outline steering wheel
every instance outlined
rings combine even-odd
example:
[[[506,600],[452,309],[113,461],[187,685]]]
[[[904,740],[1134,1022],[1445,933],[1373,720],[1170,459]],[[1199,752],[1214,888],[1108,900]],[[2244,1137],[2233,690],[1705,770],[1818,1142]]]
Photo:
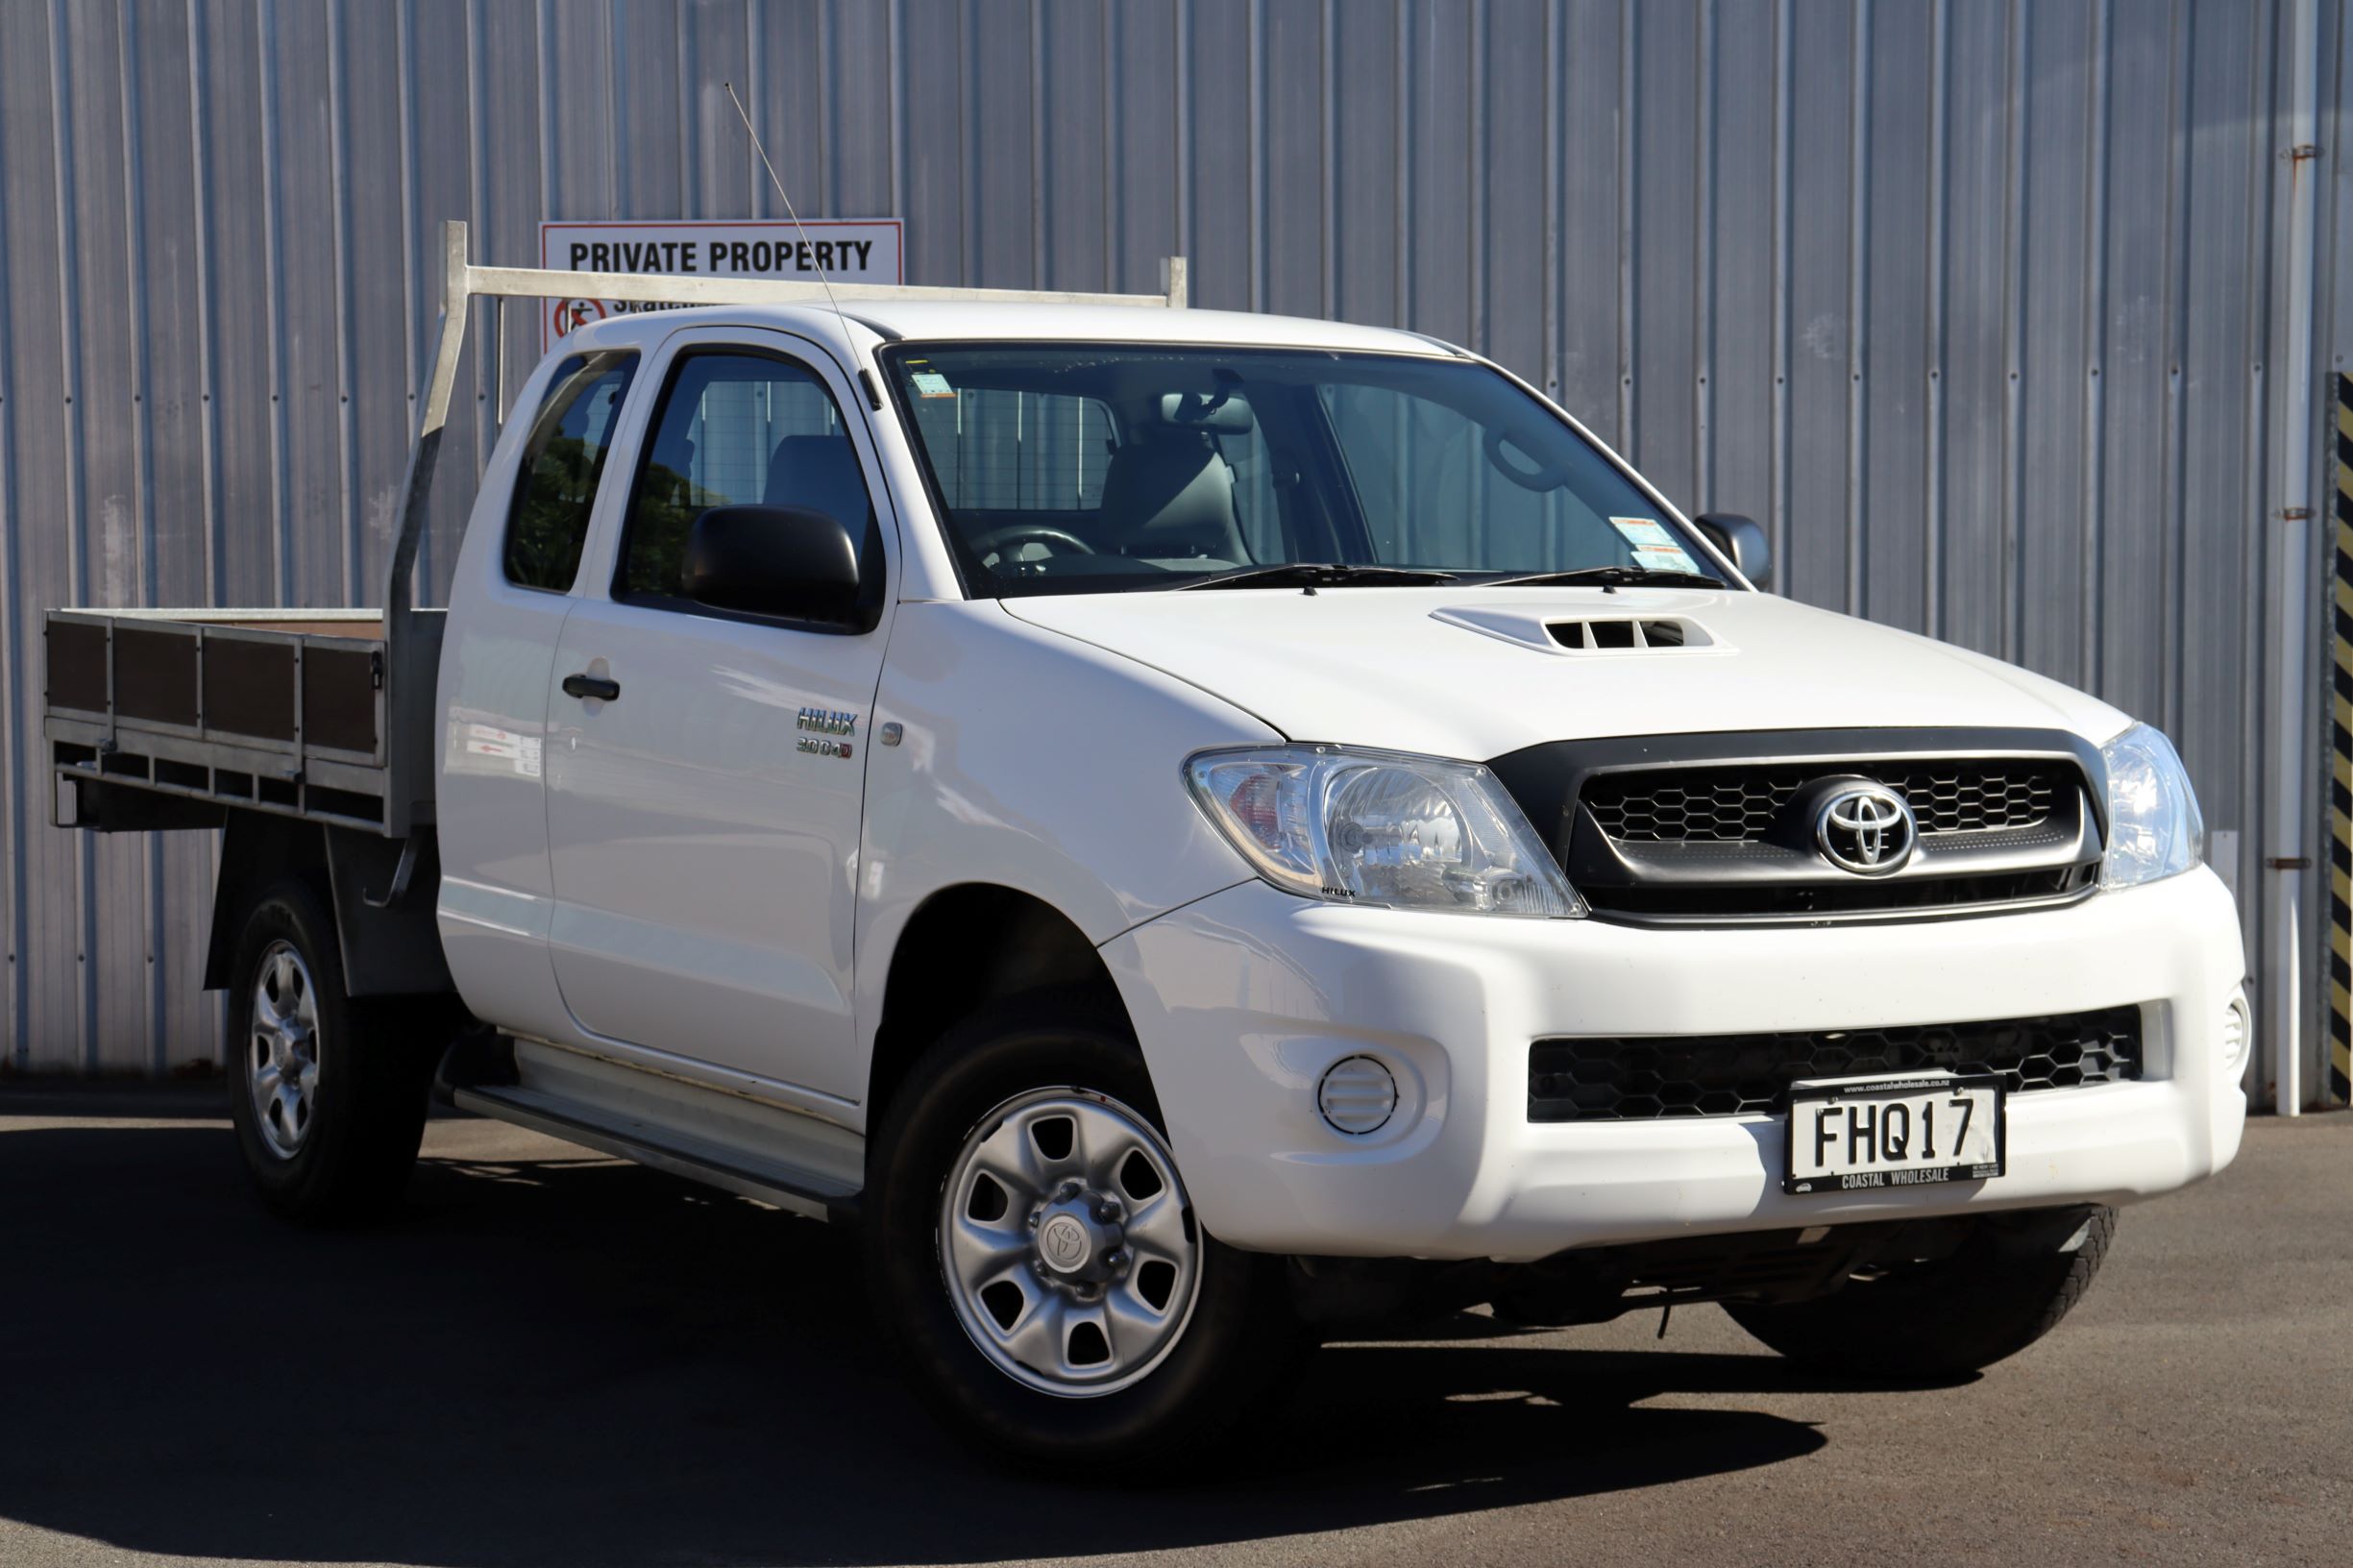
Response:
[[[1067,530],[1046,525],[1031,523],[1015,525],[995,529],[968,542],[977,555],[1000,554],[1009,547],[1026,543],[1040,543],[1055,547],[1058,552],[1097,553],[1093,547]]]

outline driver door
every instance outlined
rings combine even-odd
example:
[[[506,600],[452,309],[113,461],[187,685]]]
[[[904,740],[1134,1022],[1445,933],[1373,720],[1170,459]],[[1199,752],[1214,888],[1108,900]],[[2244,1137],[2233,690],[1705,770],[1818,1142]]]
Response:
[[[821,627],[702,605],[680,596],[680,562],[693,521],[706,507],[734,503],[813,507],[869,527],[868,571],[895,570],[873,521],[888,497],[868,478],[876,471],[861,403],[828,355],[797,338],[734,331],[674,338],[604,590],[579,600],[563,626],[550,698],[547,794],[553,903],[551,937],[554,969],[566,1004],[581,1030],[652,1059],[678,1059],[848,1102],[865,1092],[855,1061],[850,952],[869,712],[879,678],[893,597],[886,582],[877,622],[868,630]]]

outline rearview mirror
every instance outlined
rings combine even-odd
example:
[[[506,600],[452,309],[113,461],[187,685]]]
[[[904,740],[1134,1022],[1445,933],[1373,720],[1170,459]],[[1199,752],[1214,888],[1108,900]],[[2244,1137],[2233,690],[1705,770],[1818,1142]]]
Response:
[[[732,505],[706,509],[694,522],[682,562],[680,591],[686,598],[712,607],[861,630],[872,623],[862,600],[861,544],[845,522],[823,511],[795,506]]]
[[[1744,576],[1760,591],[1770,591],[1773,566],[1770,541],[1763,527],[1749,516],[1717,512],[1700,514],[1691,520],[1729,558]]]

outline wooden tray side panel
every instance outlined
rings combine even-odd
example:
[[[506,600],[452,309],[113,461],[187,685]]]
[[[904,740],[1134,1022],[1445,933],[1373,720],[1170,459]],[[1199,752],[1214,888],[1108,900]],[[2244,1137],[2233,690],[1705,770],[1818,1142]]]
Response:
[[[295,739],[295,642],[264,642],[217,637],[207,640],[204,674],[204,706],[208,730],[291,744]]]
[[[48,707],[102,716],[107,712],[107,627],[99,624],[53,621],[46,625],[47,698]]]
[[[118,719],[194,727],[199,722],[198,658],[196,634],[191,629],[160,629],[117,623],[113,631],[115,713]]]
[[[378,655],[365,648],[338,649],[313,643],[306,646],[304,658],[303,705],[304,740],[306,746],[375,755],[380,747],[376,701]]]

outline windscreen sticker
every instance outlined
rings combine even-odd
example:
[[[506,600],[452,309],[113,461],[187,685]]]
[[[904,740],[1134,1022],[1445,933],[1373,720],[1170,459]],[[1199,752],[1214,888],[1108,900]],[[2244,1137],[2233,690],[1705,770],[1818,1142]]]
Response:
[[[916,370],[911,372],[911,380],[919,397],[924,398],[954,398],[956,393],[944,376],[935,371]]]
[[[1646,547],[1676,548],[1676,542],[1672,534],[1656,521],[1645,518],[1612,516],[1609,521],[1630,546],[1638,549]]]
[[[1696,573],[1698,569],[1690,556],[1677,542],[1673,534],[1654,519],[1612,516],[1609,521],[1632,550],[1635,566],[1650,570]]]

